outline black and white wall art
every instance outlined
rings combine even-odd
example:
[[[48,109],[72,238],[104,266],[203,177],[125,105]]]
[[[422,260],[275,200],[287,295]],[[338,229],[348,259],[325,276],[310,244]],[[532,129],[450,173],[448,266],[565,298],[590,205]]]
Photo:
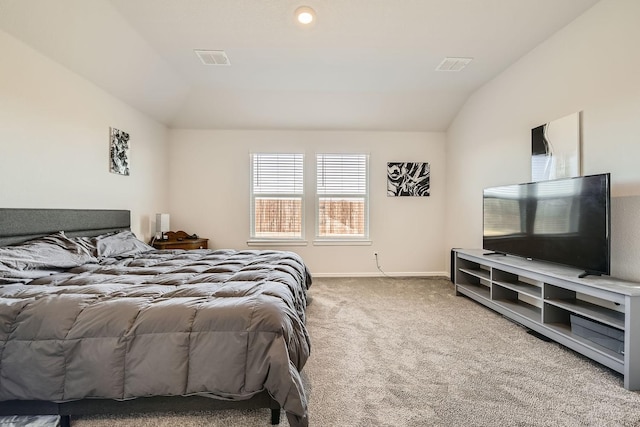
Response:
[[[531,152],[531,169],[532,181],[537,181],[580,176],[581,172],[580,150],[581,146],[580,133],[581,113],[574,113],[549,122],[532,129],[531,134],[532,145]]]
[[[423,162],[389,162],[387,165],[387,196],[414,196],[425,197],[430,195],[430,167],[429,163]]]
[[[130,146],[129,137],[129,133],[120,130],[115,128],[110,128],[110,172],[117,174],[129,176],[130,174],[129,151]]]

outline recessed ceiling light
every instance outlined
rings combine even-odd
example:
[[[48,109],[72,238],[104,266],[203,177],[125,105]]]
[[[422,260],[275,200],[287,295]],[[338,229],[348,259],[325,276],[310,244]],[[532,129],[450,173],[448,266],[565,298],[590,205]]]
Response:
[[[310,7],[306,6],[302,6],[297,8],[294,14],[297,22],[301,24],[306,26],[311,24],[315,21],[316,17],[315,11]]]

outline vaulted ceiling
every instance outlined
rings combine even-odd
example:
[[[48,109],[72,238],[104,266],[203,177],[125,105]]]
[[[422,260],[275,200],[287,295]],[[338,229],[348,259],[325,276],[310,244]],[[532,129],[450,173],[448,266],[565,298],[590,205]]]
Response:
[[[471,94],[597,2],[593,0],[0,0],[0,28],[129,104],[170,127],[222,129],[303,129],[445,131]],[[193,49],[225,50],[231,66],[204,66]],[[314,8],[318,20],[307,29],[294,22],[293,11],[302,4]],[[435,71],[445,57],[470,57],[474,60],[459,72]]]

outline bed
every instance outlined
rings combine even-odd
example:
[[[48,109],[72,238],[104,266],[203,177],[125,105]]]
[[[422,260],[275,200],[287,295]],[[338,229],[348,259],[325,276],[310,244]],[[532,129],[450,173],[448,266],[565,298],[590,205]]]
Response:
[[[182,250],[156,251],[131,234],[129,210],[0,209],[0,415],[60,415],[61,425],[70,425],[73,415],[162,411],[185,411],[230,408],[270,408],[272,425],[279,423],[281,407],[293,427],[308,426],[307,400],[300,373],[310,354],[310,341],[305,326],[306,292],[312,280],[300,256],[288,251]]]

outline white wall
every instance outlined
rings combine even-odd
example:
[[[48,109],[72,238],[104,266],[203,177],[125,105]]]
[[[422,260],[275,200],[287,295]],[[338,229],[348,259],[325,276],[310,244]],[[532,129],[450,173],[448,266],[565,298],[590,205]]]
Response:
[[[132,229],[138,236],[146,239],[150,236],[151,216],[167,208],[168,177],[166,173],[167,131],[165,127],[152,120],[65,68],[45,57],[6,33],[0,30],[0,50],[2,57],[0,70],[0,206],[28,208],[75,208],[128,209],[132,211]],[[131,136],[131,175],[127,177],[110,173],[108,160],[110,126],[129,132]]]
[[[530,181],[530,128],[577,111],[583,111],[583,174],[610,172],[612,176],[612,194],[615,198],[612,209],[612,276],[640,281],[640,240],[627,238],[629,234],[640,226],[637,198],[640,194],[640,144],[638,127],[640,122],[640,51],[637,46],[640,41],[640,0],[603,0],[580,17],[539,46],[473,95],[454,121],[447,134],[446,165],[447,194],[446,207],[446,244],[442,256],[447,260],[450,247],[482,247],[482,189],[489,186]]]
[[[303,152],[305,156],[306,225],[305,232],[309,246],[277,247],[277,249],[293,250],[303,256],[314,275],[379,275],[372,252],[377,251],[382,269],[390,274],[444,274],[445,263],[440,254],[444,241],[445,162],[444,133],[289,131],[251,131],[171,130],[170,135],[171,206],[171,227],[210,238],[212,248],[246,248],[249,235],[249,152]],[[319,152],[361,152],[370,154],[370,231],[372,246],[313,246],[314,214],[315,156]],[[431,168],[431,197],[386,197],[386,163],[392,161],[429,161]]]

